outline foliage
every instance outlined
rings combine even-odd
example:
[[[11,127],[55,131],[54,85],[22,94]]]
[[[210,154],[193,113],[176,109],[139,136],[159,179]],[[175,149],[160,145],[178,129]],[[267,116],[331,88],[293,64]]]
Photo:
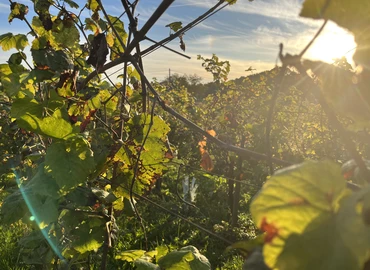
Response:
[[[74,268],[153,269],[212,269],[286,269],[364,269],[369,260],[369,218],[368,157],[369,153],[368,132],[369,122],[368,59],[369,37],[363,30],[368,23],[368,4],[361,0],[349,4],[345,1],[304,1],[301,16],[332,20],[353,33],[359,46],[354,58],[362,67],[362,72],[355,73],[343,58],[332,65],[302,59],[288,55],[281,57],[284,67],[229,81],[230,63],[213,54],[210,58],[197,56],[203,67],[213,75],[213,83],[200,84],[200,77],[174,75],[166,81],[149,83],[141,69],[140,41],[145,37],[144,29],[137,32],[133,12],[137,3],[122,2],[130,23],[128,28],[121,18],[108,15],[100,1],[87,0],[90,18],[82,17],[78,4],[69,0],[62,3],[55,1],[33,1],[35,15],[30,24],[27,19],[28,7],[11,1],[9,23],[18,18],[29,26],[31,35],[7,33],[0,36],[0,46],[4,51],[15,50],[6,63],[0,65],[0,205],[1,237],[2,243],[0,268],[21,267],[48,268],[57,267]],[[167,25],[173,33],[155,47],[179,36],[181,49],[186,50],[182,33],[200,22],[202,15],[187,26],[177,21]],[[101,72],[125,62],[120,82],[102,80]],[[185,179],[192,178],[196,191],[185,191]],[[32,62],[27,59],[25,49],[31,49]],[[237,1],[226,0],[215,4],[232,4]],[[282,169],[282,163],[297,164]],[[312,78],[307,77],[306,70],[311,70]],[[277,169],[271,177],[268,169]],[[238,249],[243,257],[236,255],[234,249]],[[286,62],[289,57],[299,61]],[[126,66],[129,60],[135,68]],[[360,186],[349,185],[349,180]]]

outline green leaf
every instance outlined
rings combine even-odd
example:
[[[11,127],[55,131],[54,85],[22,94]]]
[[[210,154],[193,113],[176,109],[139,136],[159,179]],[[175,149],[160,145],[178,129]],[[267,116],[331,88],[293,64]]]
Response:
[[[321,224],[313,223],[309,225],[302,235],[295,234],[291,235],[286,241],[284,250],[279,257],[276,266],[279,269],[303,269],[301,270],[316,269],[320,270],[329,269],[334,269],[343,270],[347,269],[360,270],[364,269],[364,265],[368,259],[368,251],[370,247],[370,231],[367,225],[363,222],[361,214],[357,209],[361,206],[364,195],[369,196],[369,188],[344,199],[337,214],[329,216],[327,220]],[[312,252],[312,248],[315,248],[315,252]]]
[[[91,188],[92,191],[99,200],[105,204],[109,204],[117,200],[118,199],[114,194],[98,188],[93,188],[95,187]]]
[[[198,249],[192,246],[182,247],[179,251],[174,251],[169,253],[163,257],[158,261],[158,265],[163,269],[170,270],[182,269],[197,270],[210,270],[211,266],[207,258],[199,253]]]
[[[26,35],[21,34],[13,35],[13,34],[9,32],[0,36],[0,45],[4,51],[7,51],[14,48],[18,50],[23,50],[28,44],[28,40],[26,36]]]
[[[102,128],[96,128],[90,132],[90,138],[91,148],[94,153],[94,158],[96,165],[96,166],[94,174],[95,177],[99,175],[105,171],[107,167],[107,159],[109,155],[111,152],[111,148],[114,144],[114,141],[113,141],[111,136],[108,131]]]
[[[43,68],[41,69],[49,68],[54,71],[58,71],[62,73],[63,71],[70,70],[74,68],[73,62],[65,52],[61,50],[56,51],[51,49],[41,49],[39,50],[31,50],[32,55],[33,59],[37,66]]]
[[[43,111],[43,107],[41,103],[40,105],[35,99],[31,99],[26,97],[16,98],[12,106],[11,113],[12,117],[17,118],[18,126],[30,131],[40,134],[59,139],[65,139],[69,136],[73,134],[73,129],[71,124],[63,116],[64,112],[60,109],[56,109],[52,115],[42,118]]]
[[[160,270],[160,267],[152,263],[142,259],[139,259],[134,262],[137,270]]]
[[[168,254],[169,250],[167,246],[157,246],[156,249],[157,253],[156,258],[157,261],[163,257],[167,254]]]
[[[22,4],[15,2],[11,2],[10,9],[11,7],[11,12],[8,18],[9,23],[11,23],[14,18],[21,19],[19,20],[24,20],[25,16],[28,12],[28,6],[26,6],[23,4]]]
[[[100,8],[98,1],[94,0],[88,0],[88,3],[86,7],[94,12],[97,12]]]
[[[26,55],[22,52],[17,52],[19,53],[15,53],[11,55],[8,61],[9,64],[20,65],[24,58],[25,59],[26,59]]]
[[[66,3],[72,8],[78,9],[79,7],[79,5],[75,2],[71,0],[62,0]]]
[[[9,65],[7,64],[0,64],[0,73],[2,76],[3,77],[4,75],[8,75],[12,73],[12,70],[11,70]]]
[[[54,178],[62,191],[69,191],[87,181],[88,177],[93,170],[95,165],[92,153],[87,143],[84,139],[77,137],[64,141],[56,141],[50,145],[47,151],[45,159],[45,166],[46,172]]]
[[[85,25],[84,29],[87,30],[89,30],[95,33],[100,33],[100,27],[95,21],[90,18],[86,18],[85,21]],[[110,43],[107,40],[108,44]]]
[[[55,73],[50,70],[45,70],[33,69],[29,74],[28,78],[34,80],[34,82],[44,82],[51,79],[54,75],[54,74]]]
[[[88,206],[92,206],[96,204],[97,198],[93,193],[92,194],[91,188],[83,186],[79,186],[73,190],[66,195],[65,197],[67,201],[72,203],[75,207]]]
[[[27,207],[23,198],[23,196],[30,196],[32,192],[30,189],[25,189],[22,185],[23,190],[22,191],[19,189],[8,196],[6,197],[1,206],[0,213],[2,224],[6,224],[9,225],[19,220],[24,217],[24,216],[27,212]]]
[[[321,162],[307,162],[278,171],[266,183],[251,204],[251,212],[255,222],[261,230],[266,231],[264,250],[265,261],[268,266],[273,268],[276,264],[277,258],[284,248],[284,240],[293,234],[302,234],[310,224],[324,222],[332,215],[337,212],[339,199],[340,200],[345,192],[346,183],[341,174],[340,167],[333,163],[328,161]]]
[[[6,76],[1,74],[0,81],[6,93],[9,97],[11,97],[15,95],[20,91],[21,87],[20,79],[19,75],[15,73],[12,73]]]
[[[153,117],[153,122],[151,125],[151,116],[148,114],[143,114],[141,115],[136,115],[127,122],[126,126],[129,137],[130,144],[126,147],[122,147],[115,155],[115,160],[121,162],[122,166],[120,167],[121,173],[117,179],[119,181],[124,185],[129,186],[132,178],[135,159],[139,152],[141,152],[140,157],[140,165],[138,169],[137,181],[135,181],[134,188],[135,192],[141,193],[155,181],[165,168],[163,162],[169,161],[164,157],[167,150],[164,140],[170,129],[164,120],[158,116]],[[143,145],[146,135],[148,135],[146,139],[145,144],[142,151],[140,151],[142,144]]]
[[[59,188],[55,181],[49,174],[45,173],[44,168],[44,163],[41,163],[38,168],[37,172],[30,181],[28,185],[28,188],[32,189],[33,193],[44,197],[50,197],[54,199],[58,199],[60,196],[59,192]]]
[[[182,29],[182,22],[178,21],[177,22],[173,22],[165,26],[168,27],[173,31],[176,32],[181,29]]]
[[[124,49],[118,39],[119,38],[126,44],[128,36],[124,28],[124,23],[117,17],[112,16],[108,15],[109,18],[118,34],[118,38],[115,33],[111,32],[114,37],[114,39],[113,46],[109,46],[112,48],[110,59],[113,60],[119,57],[121,57],[115,52],[123,53]]]
[[[74,235],[78,237],[72,244],[73,248],[77,251],[82,254],[91,251],[96,250],[101,247],[104,242],[105,233],[106,229],[101,219],[97,218],[89,218],[89,220],[79,225],[79,227],[74,231]],[[101,224],[101,226],[96,226],[96,224]]]
[[[68,24],[68,26],[61,22],[60,30],[59,28],[58,31],[55,31],[54,34],[55,41],[58,45],[59,47],[64,48],[73,48],[73,47],[78,45],[80,40],[80,33],[74,23],[70,27]]]
[[[128,251],[124,251],[119,254],[118,253],[115,257],[115,259],[117,259],[129,262],[133,262],[140,258],[144,255],[146,251],[144,250],[126,250]]]

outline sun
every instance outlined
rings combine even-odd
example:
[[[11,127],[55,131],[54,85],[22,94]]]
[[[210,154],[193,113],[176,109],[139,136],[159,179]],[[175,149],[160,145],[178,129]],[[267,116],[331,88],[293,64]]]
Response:
[[[333,63],[333,59],[340,58],[343,56],[346,57],[348,62],[353,64],[352,57],[355,51],[356,45],[354,40],[354,36],[349,32],[344,29],[339,27],[334,23],[328,23],[322,32],[307,52],[304,57],[310,59],[323,61],[329,63]]]

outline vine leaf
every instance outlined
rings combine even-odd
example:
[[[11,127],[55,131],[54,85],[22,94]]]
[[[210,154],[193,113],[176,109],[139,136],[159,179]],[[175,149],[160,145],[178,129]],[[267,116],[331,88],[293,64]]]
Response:
[[[236,0],[227,0],[225,1],[229,3],[229,5],[233,5],[238,1]],[[251,2],[254,0],[249,0]]]
[[[72,8],[78,9],[79,7],[79,5],[75,2],[71,0],[64,0],[65,4],[66,3]]]
[[[10,6],[11,10],[11,12],[8,18],[9,23],[11,23],[12,22],[14,18],[22,20],[24,20],[25,16],[28,12],[29,11],[28,6],[16,2],[12,2]]]
[[[74,232],[77,237],[77,239],[73,242],[72,247],[77,251],[82,254],[91,251],[96,250],[101,247],[104,241],[105,232],[102,219],[97,218],[93,218],[89,217],[91,218],[86,219],[86,222],[82,222],[79,226]]]
[[[135,269],[140,270],[160,270],[160,267],[154,264],[143,259],[139,259],[134,262],[134,263],[136,267]]]
[[[207,258],[201,254],[198,249],[193,246],[186,246],[177,251],[170,252],[166,255],[158,260],[158,264],[161,269],[165,269],[172,270],[179,269],[202,270],[210,270],[211,266]]]
[[[5,33],[7,34],[0,35],[0,45],[2,48],[2,50],[7,51],[14,48],[18,50],[24,50],[24,48],[28,45],[28,41],[26,35],[20,34],[14,35],[11,33]]]
[[[133,262],[138,259],[142,257],[145,253],[145,251],[143,250],[126,250],[115,256],[115,259],[123,260],[129,262]]]
[[[54,178],[61,190],[61,192],[67,192],[78,186],[83,184],[88,178],[88,177],[93,170],[95,166],[93,155],[87,143],[83,138],[76,137],[66,141],[56,141],[48,148],[45,159],[45,171]]]
[[[278,171],[266,183],[251,204],[251,212],[255,222],[262,229],[266,230],[265,244],[263,251],[266,263],[269,267],[274,268],[277,262],[277,258],[286,245],[285,240],[291,235],[298,235],[303,233],[309,225],[313,226],[325,221],[332,215],[337,212],[338,204],[339,200],[344,196],[346,188],[346,182],[341,173],[340,167],[329,161],[321,162],[307,162]]]
[[[96,12],[100,10],[100,7],[98,1],[94,0],[88,0],[88,3],[86,7],[94,12]]]
[[[58,46],[62,48],[73,48],[74,46],[78,46],[78,45],[80,38],[80,34],[72,19],[68,18],[66,20],[66,18],[62,20],[58,20],[54,21],[53,31],[55,29],[52,33],[55,41]],[[71,20],[72,22],[69,21]]]
[[[107,40],[107,43],[108,41],[111,49],[112,47],[112,51],[110,57],[112,61],[120,57],[119,53],[123,53],[124,51],[124,47],[123,49],[121,42],[120,44],[119,38],[124,42],[122,43],[126,44],[128,36],[124,28],[124,23],[117,17],[108,15],[109,18],[112,23],[112,27],[114,27],[114,28],[119,36],[120,37],[117,37],[115,32],[110,29],[109,33],[106,35],[110,34]],[[113,36],[113,45],[111,39]]]
[[[11,66],[11,64],[16,65],[20,65],[24,58],[25,60],[26,58],[26,54],[22,52],[17,52],[19,53],[15,53],[10,56],[8,62]]]
[[[180,21],[176,21],[178,22],[173,22],[165,26],[165,27],[169,27],[172,31],[176,32],[181,29],[182,29],[182,22]]]
[[[36,50],[32,49],[31,51],[34,62],[35,62],[38,69],[49,69],[53,71],[57,71],[62,73],[63,71],[70,70],[74,68],[73,62],[66,53],[62,50],[45,49]]]
[[[39,0],[34,2],[34,9],[37,14],[38,14],[44,28],[44,29],[48,31],[52,29],[53,25],[53,21],[51,19],[51,15],[49,11],[50,6],[53,3],[47,0]]]
[[[93,194],[103,203],[105,204],[109,204],[117,200],[117,197],[112,193],[106,191],[99,188],[92,187],[91,189]]]
[[[53,114],[44,118],[42,116],[43,110],[43,106],[34,99],[24,97],[15,99],[11,111],[11,116],[17,119],[18,126],[27,130],[35,132],[41,135],[45,135],[51,137],[59,139],[66,139],[69,135],[73,136],[73,130],[72,125],[66,120],[66,117],[63,117],[64,112],[60,109],[56,109]]]
[[[277,262],[276,267],[280,269],[304,269],[302,270],[315,269],[321,270],[328,269],[337,269],[342,270],[347,269],[362,270],[368,258],[367,252],[369,249],[370,231],[367,224],[363,221],[360,209],[365,206],[363,201],[370,196],[368,188],[345,198],[341,201],[339,211],[334,215],[329,216],[325,222],[319,224],[311,223],[301,235],[293,234],[287,238],[284,250],[280,255]],[[312,247],[317,247],[319,248],[312,253]]]
[[[169,161],[165,156],[167,149],[165,142],[166,136],[170,129],[166,122],[160,116],[154,116],[151,124],[151,116],[147,114],[140,114],[142,115],[137,115],[130,119],[126,124],[127,131],[129,135],[129,142],[127,147],[121,147],[114,157],[114,161],[117,161],[121,163],[119,167],[121,173],[117,179],[121,183],[127,187],[130,187],[131,180],[134,174],[134,169],[136,162],[136,158],[140,151],[140,160],[138,164],[137,177],[137,181],[135,181],[134,191],[140,194],[147,188],[152,186],[166,167],[163,163]],[[148,133],[144,147],[143,145],[144,139]]]
[[[14,192],[5,198],[1,206],[0,211],[1,220],[3,224],[9,225],[17,221],[18,221],[26,215],[27,211],[27,207],[24,201],[21,191],[18,188],[18,190]],[[28,196],[32,193],[32,189],[26,188],[28,189],[23,189],[23,194],[24,196]]]

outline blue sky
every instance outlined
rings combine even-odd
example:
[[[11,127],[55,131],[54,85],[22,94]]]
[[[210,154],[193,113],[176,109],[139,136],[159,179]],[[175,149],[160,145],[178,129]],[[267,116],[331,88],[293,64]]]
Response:
[[[187,74],[196,74],[202,77],[207,81],[211,80],[211,75],[206,73],[201,66],[201,62],[195,59],[199,53],[205,57],[211,57],[212,53],[216,54],[223,60],[229,60],[231,64],[230,79],[250,74],[244,70],[251,66],[258,72],[273,68],[276,62],[279,43],[284,43],[285,52],[294,53],[300,52],[314,35],[322,22],[298,17],[303,0],[256,0],[252,2],[245,0],[239,0],[235,5],[227,7],[186,33],[184,40],[186,44],[186,54],[193,59],[189,60],[164,49],[160,49],[144,58],[144,68],[149,78],[156,77],[161,80],[167,76],[170,68],[172,73]],[[329,62],[335,57],[345,55],[350,60],[356,44],[350,34],[333,23],[329,23],[322,34],[305,56],[310,59],[319,59]],[[169,35],[169,30],[165,25],[175,21],[182,21],[184,26],[203,13],[219,0],[176,0],[149,33],[148,37],[158,41]],[[22,33],[27,33],[29,30],[23,22],[15,19],[10,25],[7,20],[9,12],[9,2],[5,0],[0,0],[0,35],[7,32]],[[157,0],[140,0],[137,11],[140,26],[144,24],[161,1]],[[124,11],[119,0],[102,0],[108,13],[118,16]],[[11,52],[0,52],[0,62],[6,62]],[[178,38],[167,45],[172,48],[180,51]],[[32,2],[28,0],[18,0],[22,3],[32,7]],[[27,16],[30,22],[34,14],[31,10]],[[89,12],[85,11],[82,16],[90,16]],[[76,2],[82,6],[85,2],[80,0]],[[142,43],[142,49],[151,44]],[[114,72],[114,69],[107,73]]]

